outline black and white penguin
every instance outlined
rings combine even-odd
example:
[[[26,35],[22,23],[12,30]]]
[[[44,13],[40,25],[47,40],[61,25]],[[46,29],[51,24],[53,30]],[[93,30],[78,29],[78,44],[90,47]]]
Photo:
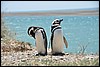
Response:
[[[36,46],[38,54],[36,54],[36,56],[40,55],[44,56],[47,55],[47,38],[45,30],[41,27],[38,27],[32,26],[28,28],[28,35],[34,38],[36,40],[35,44],[36,42]]]
[[[60,56],[65,55],[64,50],[64,42],[65,44],[67,49],[68,45],[67,41],[63,35],[63,33],[62,29],[60,25],[63,20],[64,19],[56,19],[52,22],[51,31],[51,43],[52,55],[62,55]]]

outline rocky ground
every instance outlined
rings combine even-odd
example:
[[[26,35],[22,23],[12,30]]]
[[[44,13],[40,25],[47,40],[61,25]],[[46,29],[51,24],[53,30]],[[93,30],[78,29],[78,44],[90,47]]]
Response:
[[[81,54],[77,54],[65,53],[65,55],[63,56],[52,56],[50,52],[52,51],[49,49],[48,50],[48,55],[46,56],[35,56],[37,52],[35,47],[30,47],[28,43],[20,42],[12,40],[10,41],[8,42],[10,43],[7,43],[1,42],[1,66],[99,66],[99,55],[95,54],[87,55],[89,54],[83,54],[85,55]]]

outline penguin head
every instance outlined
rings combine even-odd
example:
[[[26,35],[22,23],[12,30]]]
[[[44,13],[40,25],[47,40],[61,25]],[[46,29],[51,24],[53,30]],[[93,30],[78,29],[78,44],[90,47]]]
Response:
[[[32,26],[28,28],[28,35],[32,37],[34,37],[35,29],[37,27]]]
[[[63,20],[64,19],[55,19],[52,23],[52,25],[60,25]]]

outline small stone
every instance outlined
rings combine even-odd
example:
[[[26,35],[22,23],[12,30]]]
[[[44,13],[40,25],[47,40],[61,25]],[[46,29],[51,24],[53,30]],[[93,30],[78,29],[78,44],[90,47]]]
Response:
[[[27,60],[23,59],[20,61],[24,62]]]
[[[60,60],[63,60],[65,58],[60,58]]]

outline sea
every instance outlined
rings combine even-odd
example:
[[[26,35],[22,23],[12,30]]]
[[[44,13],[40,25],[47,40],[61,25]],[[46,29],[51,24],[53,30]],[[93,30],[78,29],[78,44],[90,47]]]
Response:
[[[84,53],[92,54],[93,53],[98,53],[99,51],[99,16],[6,16],[2,18],[5,20],[5,24],[7,25],[11,32],[12,30],[15,34],[16,41],[17,40],[31,43],[33,47],[34,45],[35,47],[35,39],[33,39],[33,38],[29,36],[27,32],[29,27],[32,26],[36,26],[43,27],[45,29],[47,37],[48,43],[48,48],[50,44],[49,44],[51,33],[50,28],[51,30],[52,21],[56,19],[63,19],[63,22],[61,22],[62,30],[63,30],[63,34],[65,37],[68,43],[68,47],[67,49],[64,45],[64,51],[70,53],[78,53],[82,52],[83,49],[84,51]]]

